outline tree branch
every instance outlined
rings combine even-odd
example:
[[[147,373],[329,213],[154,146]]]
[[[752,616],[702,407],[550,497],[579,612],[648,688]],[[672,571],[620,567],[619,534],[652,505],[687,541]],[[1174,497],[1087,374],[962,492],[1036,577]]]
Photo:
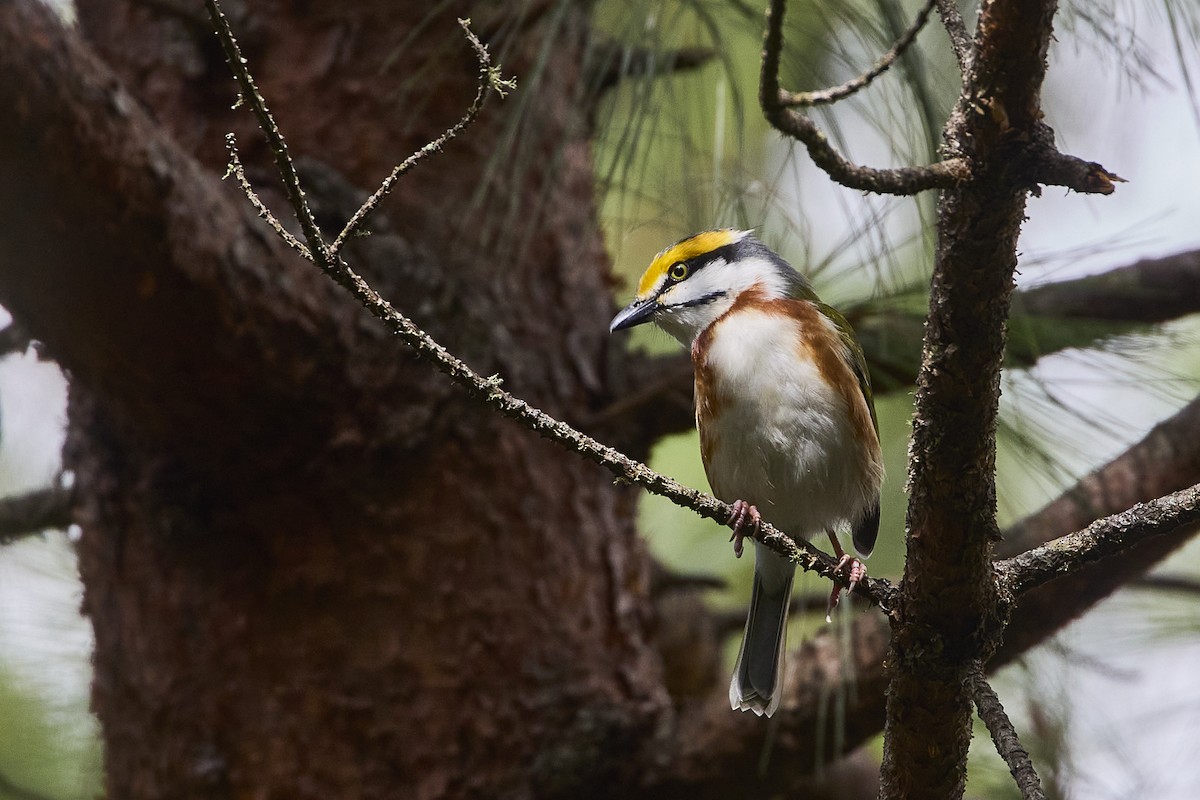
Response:
[[[24,537],[52,529],[64,529],[72,523],[73,490],[57,486],[0,499],[0,546],[8,545]]]
[[[229,24],[216,0],[205,0],[205,4],[235,78],[239,85],[239,97],[237,105],[248,103],[257,119],[259,127],[265,136],[286,195],[299,223],[310,252],[310,257],[315,263],[326,265],[331,262],[331,255],[324,243],[318,226],[306,200],[285,142],[251,75]]]
[[[1013,147],[1032,138],[1041,119],[1040,96],[1056,3],[1052,0],[991,0],[980,5],[975,51],[955,110],[946,126],[947,149],[971,163],[972,180],[947,189],[939,198],[936,254],[916,397],[909,465],[906,559],[888,660],[893,669],[888,687],[881,798],[954,797],[962,795],[971,733],[970,665],[988,661],[1008,620],[999,597],[990,554],[999,535],[996,518],[995,445],[1000,381],[1020,227],[1029,183],[1012,171]]]
[[[980,718],[986,725],[998,752],[1009,767],[1024,800],[1046,800],[1039,778],[1033,765],[997,695],[985,679],[980,665],[976,664],[971,678],[975,704]]]
[[[1120,323],[1161,323],[1200,311],[1200,250],[1190,250],[1159,258],[1140,260],[1127,266],[1071,280],[1038,285],[1018,292],[1014,298],[1014,313],[1026,316],[1040,316],[1056,319],[1099,320]]]
[[[258,91],[216,1],[205,0],[227,53],[227,61],[268,139],[293,209],[303,228],[315,264],[337,284],[352,294],[367,310],[421,357],[455,382],[471,396],[532,431],[575,452],[612,472],[619,480],[642,487],[700,515],[723,524],[732,517],[732,507],[710,495],[688,488],[582,433],[500,388],[503,380],[498,376],[483,377],[446,349],[375,291],[363,278],[342,262],[325,242],[304,198],[304,193],[284,140]],[[837,561],[805,541],[796,541],[764,521],[756,539],[802,568],[848,586],[846,577],[836,569]],[[855,593],[888,610],[892,589],[887,581],[869,578],[855,586]],[[489,73],[496,71],[486,62]]]
[[[471,30],[469,20],[458,19],[459,24],[472,47],[480,64],[479,80],[475,97],[462,118],[436,138],[412,154],[396,167],[346,224],[330,248],[331,257],[336,259],[347,239],[356,233],[368,216],[372,214],[384,197],[388,195],[398,180],[419,163],[436,153],[440,153],[446,144],[458,135],[476,120],[488,95],[493,91],[502,98],[516,86],[515,80],[503,78],[499,68],[492,65],[490,53]]]
[[[1200,527],[1200,484],[1138,505],[1117,514],[1096,521],[1086,528],[996,564],[996,570],[1006,591],[1017,597],[1056,578],[1071,576],[1086,566],[1116,555],[1145,539],[1174,533],[1184,529],[1192,531]]]
[[[1031,193],[1040,197],[1039,184],[1063,186],[1079,193],[1108,195],[1115,191],[1115,183],[1124,182],[1123,178],[1106,170],[1102,165],[1060,152],[1057,148],[1053,130],[1043,122],[1039,121],[1033,125],[1033,130],[1014,137],[1013,142],[1021,148],[1021,152],[1013,158],[1010,167],[1014,174],[1021,174]]]
[[[1035,152],[1029,161],[1029,169],[1038,184],[1049,186],[1062,186],[1079,193],[1108,195],[1115,191],[1115,183],[1126,182],[1123,178],[1107,170],[1097,162],[1090,162],[1075,156],[1062,153],[1053,148]],[[1035,196],[1040,196],[1040,189],[1035,185],[1031,190]]]
[[[306,260],[313,262],[314,258],[308,246],[297,239],[276,217],[261,199],[246,176],[237,147],[235,134],[229,132],[226,136],[226,147],[229,159],[226,176],[233,176],[239,187],[259,216],[269,225],[279,238]]]
[[[470,29],[468,20],[458,20],[479,61],[480,75],[475,97],[462,119],[400,163],[350,219],[331,245],[325,244],[314,216],[309,207],[283,137],[254,81],[227,20],[216,0],[204,0],[231,69],[241,89],[240,102],[248,102],[267,141],[287,197],[307,241],[307,255],[296,239],[279,224],[255,194],[245,176],[237,156],[236,144],[232,134],[226,136],[231,158],[230,169],[255,208],[285,242],[327,272],[336,272],[339,253],[348,238],[356,233],[366,219],[389,193],[401,177],[420,162],[439,151],[477,118],[490,91],[494,91],[502,97],[515,86],[515,82],[503,78],[498,69],[492,66],[490,54]]]
[[[779,82],[779,71],[782,46],[782,24],[785,0],[771,0],[768,13],[760,78],[759,104],[773,128],[802,142],[816,165],[838,183],[849,188],[885,194],[909,195],[935,188],[948,188],[969,178],[968,163],[956,157],[927,166],[878,169],[856,165],[844,158],[832,145],[812,120],[789,108],[784,100],[792,95],[782,92]]]
[[[806,92],[791,92],[780,88],[779,101],[781,105],[789,108],[802,107],[812,107],[833,103],[846,98],[866,87],[876,78],[888,69],[908,48],[915,40],[917,35],[925,25],[934,6],[936,0],[927,0],[926,4],[920,9],[913,23],[901,35],[889,51],[879,58],[870,69],[856,77],[840,85],[821,90]]]
[[[949,38],[951,46],[960,70],[965,76],[969,70],[972,56],[972,47],[971,40],[960,12],[956,0],[936,0],[939,15]]]
[[[1082,530],[1099,519],[1122,512],[1139,503],[1145,503],[1186,489],[1200,480],[1200,395],[1169,418],[1159,423],[1139,441],[1108,463],[1090,473],[1034,514],[1008,527],[996,549],[998,558],[1011,558],[1031,550],[1070,532]]]
[[[1069,531],[1081,530],[1098,520],[1189,487],[1200,480],[1200,396],[1112,461],[1084,478],[1038,512],[1008,528],[996,551],[1001,558],[1012,558],[1051,541]],[[1117,557],[1086,566],[1073,575],[1059,578],[1021,595],[1014,611],[1014,623],[1005,630],[1003,644],[991,661],[988,669],[995,670],[1050,636],[1110,594],[1170,555],[1197,533],[1195,529],[1182,528],[1169,535],[1146,538]]]
[[[721,576],[708,573],[685,573],[676,571],[655,560],[651,564],[650,591],[651,597],[666,593],[684,591],[697,591],[726,588],[727,583]]]

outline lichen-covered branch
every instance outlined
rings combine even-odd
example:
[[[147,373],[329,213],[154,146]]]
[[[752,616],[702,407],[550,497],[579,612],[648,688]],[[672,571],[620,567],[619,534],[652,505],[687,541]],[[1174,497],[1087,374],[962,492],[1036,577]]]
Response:
[[[1008,592],[1017,597],[1056,578],[1071,576],[1084,567],[1107,558],[1118,557],[1120,553],[1142,540],[1200,526],[1200,484],[1166,496],[1142,503],[1119,513],[1096,521],[1084,529],[1062,537],[996,564],[999,577]]]
[[[989,730],[997,751],[1009,767],[1024,800],[1045,800],[1046,796],[1041,786],[1041,782],[1027,751],[1021,743],[1017,733],[995,692],[985,678],[981,667],[977,664],[971,678],[975,704],[979,716]]]
[[[329,255],[318,226],[309,207],[283,137],[255,83],[223,11],[215,0],[205,0],[205,4],[215,28],[227,60],[239,85],[240,103],[248,103],[257,119],[259,127],[266,138],[289,203],[294,211],[314,262],[321,264],[329,262]]]
[[[330,256],[336,259],[347,239],[357,233],[362,225],[394,187],[397,181],[420,162],[441,151],[449,141],[456,137],[476,120],[488,96],[493,92],[502,97],[516,86],[515,81],[503,77],[498,67],[493,66],[490,53],[470,28],[470,20],[458,19],[459,24],[472,47],[480,64],[479,80],[475,96],[462,118],[436,138],[426,144],[395,167],[374,193],[368,198],[345,225],[330,247]]]
[[[965,74],[969,71],[972,54],[972,48],[970,36],[967,30],[956,0],[936,0],[940,18],[948,35],[952,49],[961,72]]]

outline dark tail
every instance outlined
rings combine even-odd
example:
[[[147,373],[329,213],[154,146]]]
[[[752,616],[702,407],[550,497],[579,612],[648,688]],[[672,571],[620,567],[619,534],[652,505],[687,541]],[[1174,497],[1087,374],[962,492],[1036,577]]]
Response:
[[[731,707],[740,710],[750,710],[758,715],[770,717],[778,707],[782,696],[783,657],[785,650],[786,625],[795,565],[755,542],[756,561],[750,607],[742,643],[729,692]]]
[[[854,546],[858,553],[864,557],[869,556],[874,548],[878,534],[880,522],[880,503],[877,497],[874,505],[858,524],[853,528],[853,540]]]

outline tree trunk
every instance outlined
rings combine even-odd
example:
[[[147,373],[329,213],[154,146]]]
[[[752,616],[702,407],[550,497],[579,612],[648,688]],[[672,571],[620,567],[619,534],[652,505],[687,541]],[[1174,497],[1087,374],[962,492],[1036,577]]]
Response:
[[[99,1],[80,3],[80,29],[108,66],[42,18],[42,35],[23,44],[75,79],[24,86],[62,102],[18,104],[19,126],[41,137],[4,132],[5,301],[72,374],[68,463],[82,489],[80,563],[96,637],[94,706],[106,738],[108,794],[113,797],[443,797],[595,793],[613,776],[596,773],[595,749],[636,748],[667,697],[649,635],[647,558],[633,531],[633,494],[590,465],[469,401],[402,348],[318,272],[280,248],[231,185],[222,185],[224,131],[236,130],[253,177],[269,181],[264,149],[245,110],[230,113],[235,88],[198,7]],[[501,373],[511,388],[558,416],[577,418],[604,402],[611,295],[594,213],[581,64],[585,9],[557,6],[550,15],[486,6],[361,3],[320,7],[260,3],[230,9],[261,87],[305,166],[317,212],[334,224],[399,161],[460,117],[474,94],[477,65],[454,20],[475,13],[475,27],[522,82],[521,94],[487,113],[465,138],[406,178],[349,257],[384,293],[484,373]],[[47,143],[68,143],[82,124],[95,145],[76,157],[46,161]],[[38,8],[9,8],[8,14],[46,17]]]

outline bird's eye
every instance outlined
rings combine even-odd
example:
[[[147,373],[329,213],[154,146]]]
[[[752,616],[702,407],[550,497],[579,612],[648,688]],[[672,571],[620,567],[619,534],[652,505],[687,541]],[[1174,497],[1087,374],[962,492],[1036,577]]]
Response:
[[[670,270],[669,273],[671,279],[677,281],[682,281],[689,275],[689,266],[685,263],[681,262],[673,265]]]

